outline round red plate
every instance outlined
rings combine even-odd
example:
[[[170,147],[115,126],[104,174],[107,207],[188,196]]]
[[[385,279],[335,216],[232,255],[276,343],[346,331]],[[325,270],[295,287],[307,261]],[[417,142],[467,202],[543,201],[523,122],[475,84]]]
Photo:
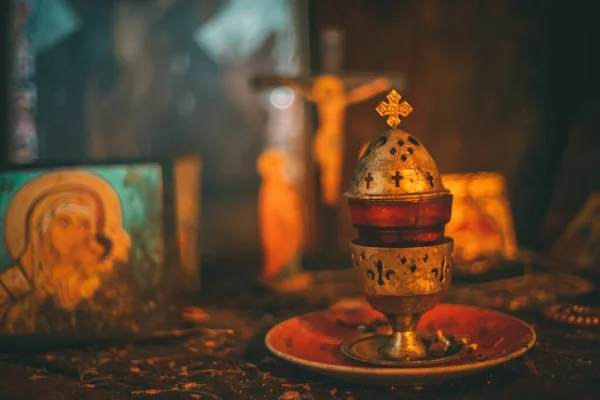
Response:
[[[535,332],[532,327],[519,319],[496,311],[461,305],[441,304],[423,316],[418,327],[420,331],[433,333],[440,329],[444,334],[469,335],[469,343],[477,346],[459,358],[442,365],[418,368],[372,367],[349,359],[341,352],[341,343],[348,339],[359,335],[358,326],[380,323],[385,320],[383,316],[366,305],[350,310],[330,310],[306,314],[281,322],[270,330],[266,336],[266,345],[273,353],[281,358],[310,370],[338,378],[355,382],[402,385],[420,385],[451,380],[496,366],[523,354],[534,345],[536,338]]]

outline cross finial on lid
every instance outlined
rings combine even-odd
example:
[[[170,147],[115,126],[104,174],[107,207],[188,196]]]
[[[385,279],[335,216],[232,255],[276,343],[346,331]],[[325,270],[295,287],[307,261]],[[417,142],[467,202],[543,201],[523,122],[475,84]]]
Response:
[[[376,111],[382,116],[388,116],[387,121],[388,125],[393,128],[397,127],[401,122],[399,116],[406,117],[413,111],[413,107],[409,103],[405,101],[400,102],[402,96],[396,91],[392,89],[387,96],[388,102],[383,101],[376,107]]]

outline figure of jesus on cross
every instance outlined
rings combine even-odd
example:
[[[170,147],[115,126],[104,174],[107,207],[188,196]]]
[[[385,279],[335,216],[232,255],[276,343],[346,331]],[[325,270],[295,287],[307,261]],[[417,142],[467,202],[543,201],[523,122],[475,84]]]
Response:
[[[343,167],[343,156],[345,140],[344,135],[344,128],[346,110],[348,106],[364,101],[382,92],[388,91],[392,87],[404,87],[404,77],[391,77],[383,78],[373,74],[357,74],[351,75],[342,73],[342,69],[343,33],[337,29],[327,29],[322,36],[322,53],[323,73],[314,76],[304,77],[261,76],[254,79],[257,87],[271,87],[284,86],[300,94],[307,100],[316,104],[319,122],[312,146],[314,157],[319,167],[320,173],[321,200],[324,205],[334,207],[340,203],[342,191],[341,186]]]
[[[368,99],[389,89],[391,84],[388,79],[380,78],[349,91],[346,90],[343,80],[335,75],[326,74],[316,77],[313,81],[312,87],[308,87],[296,82],[290,82],[287,87],[300,93],[308,100],[316,103],[319,117],[319,126],[314,138],[313,147],[315,157],[320,169],[320,179],[322,198],[323,203],[327,205],[337,205],[341,198],[341,183],[343,160],[345,110],[348,106]]]

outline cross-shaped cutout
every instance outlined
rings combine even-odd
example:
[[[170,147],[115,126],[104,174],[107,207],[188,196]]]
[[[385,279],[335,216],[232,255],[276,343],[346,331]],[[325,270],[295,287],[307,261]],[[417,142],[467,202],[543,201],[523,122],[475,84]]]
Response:
[[[433,181],[434,179],[428,171],[426,174],[426,178],[429,182],[431,187],[433,188],[434,186]]]
[[[390,178],[395,181],[395,187],[398,188],[400,184],[400,180],[404,179],[403,178],[400,174],[399,171],[396,171],[395,175]]]
[[[376,107],[376,111],[382,116],[388,116],[387,121],[388,125],[394,128],[399,125],[401,121],[399,116],[406,117],[413,111],[413,107],[409,103],[405,101],[399,102],[402,98],[400,94],[397,91],[393,90],[387,95],[388,103],[383,101]]]
[[[374,179],[371,175],[370,171],[364,179],[365,183],[366,181],[366,189],[368,189],[370,188],[370,184]]]

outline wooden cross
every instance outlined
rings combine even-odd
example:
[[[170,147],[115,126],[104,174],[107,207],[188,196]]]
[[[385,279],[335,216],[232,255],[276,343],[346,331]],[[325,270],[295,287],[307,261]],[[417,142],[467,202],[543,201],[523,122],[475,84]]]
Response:
[[[400,175],[399,171],[396,171],[395,175],[390,178],[395,181],[395,187],[398,188],[400,183],[400,179],[401,180],[404,178]]]
[[[388,104],[384,100],[377,106],[376,111],[382,116],[388,116],[387,121],[388,125],[393,128],[397,127],[401,122],[399,116],[406,117],[413,111],[413,107],[409,103],[405,101],[399,102],[402,98],[400,94],[396,90],[392,90],[387,94]]]
[[[351,75],[342,73],[342,66],[343,34],[340,30],[331,29],[324,31],[322,46],[323,69],[321,73],[315,76],[304,77],[262,76],[254,78],[254,85],[258,88],[283,86],[291,89],[316,105],[318,110],[319,124],[313,143],[315,159],[319,165],[322,203],[326,206],[337,207],[341,201],[342,187],[343,151],[346,139],[344,123],[346,110],[348,106],[364,101],[380,93],[388,90],[392,87],[405,87],[404,76],[398,76],[394,77],[387,74]]]

